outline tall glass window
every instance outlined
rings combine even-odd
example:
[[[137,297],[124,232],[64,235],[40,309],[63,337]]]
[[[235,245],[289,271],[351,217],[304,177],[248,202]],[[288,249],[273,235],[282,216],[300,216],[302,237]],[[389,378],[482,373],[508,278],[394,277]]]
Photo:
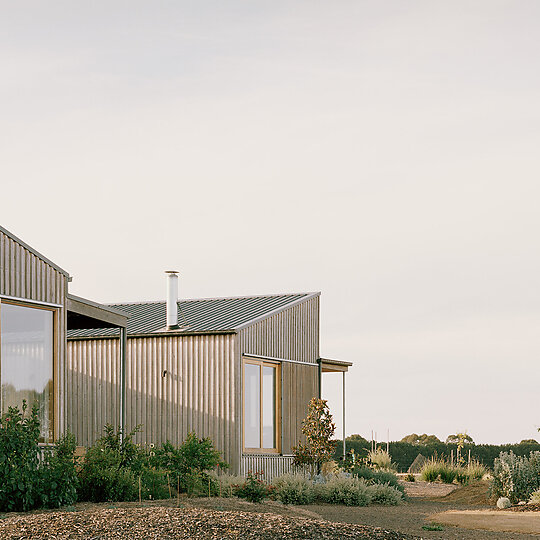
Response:
[[[41,442],[53,442],[53,357],[54,353],[53,342],[53,311],[18,305],[0,303],[0,413],[6,413],[10,406],[22,407],[23,399],[27,402],[29,409],[36,403],[38,407],[41,429]]]
[[[277,379],[278,365],[249,360],[244,363],[244,448],[253,450],[270,451],[277,451],[278,447],[277,424],[277,416],[278,388]]]

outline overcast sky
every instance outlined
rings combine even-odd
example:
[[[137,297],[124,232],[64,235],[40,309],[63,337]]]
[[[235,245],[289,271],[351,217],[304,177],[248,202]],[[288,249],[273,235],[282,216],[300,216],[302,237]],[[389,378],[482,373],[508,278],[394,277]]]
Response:
[[[478,442],[513,442],[538,436],[540,383],[540,258],[538,236],[540,225],[540,2],[533,1],[234,1],[1,2],[0,21],[0,223],[72,274],[71,292],[102,302],[165,299],[165,269],[181,270],[180,295],[187,298],[321,290],[321,355],[355,362],[348,376],[347,432],[398,439],[414,431],[440,436],[465,430]],[[341,431],[341,378],[328,374],[323,382]]]

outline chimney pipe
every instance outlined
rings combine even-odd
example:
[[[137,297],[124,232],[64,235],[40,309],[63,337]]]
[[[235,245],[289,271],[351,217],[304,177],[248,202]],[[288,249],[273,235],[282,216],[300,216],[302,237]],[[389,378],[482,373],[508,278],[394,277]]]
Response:
[[[167,303],[166,307],[167,319],[167,329],[171,330],[179,328],[178,321],[178,271],[166,271],[167,276]]]

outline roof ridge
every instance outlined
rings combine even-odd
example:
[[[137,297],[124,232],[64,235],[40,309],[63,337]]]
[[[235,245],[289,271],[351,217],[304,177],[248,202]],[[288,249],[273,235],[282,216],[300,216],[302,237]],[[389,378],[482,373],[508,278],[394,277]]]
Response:
[[[317,293],[315,292],[297,292],[295,293],[277,293],[273,294],[251,295],[228,296],[222,297],[185,298],[178,299],[178,302],[191,302],[204,301],[227,300],[254,298],[272,298],[303,295],[304,296],[308,296]],[[148,301],[113,302],[103,303],[107,306],[132,305],[159,304],[166,304],[166,300],[150,300]]]

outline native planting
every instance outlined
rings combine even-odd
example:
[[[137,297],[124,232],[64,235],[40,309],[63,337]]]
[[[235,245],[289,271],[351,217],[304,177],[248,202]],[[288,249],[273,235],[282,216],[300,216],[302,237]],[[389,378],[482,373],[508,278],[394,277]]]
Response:
[[[434,482],[438,481],[449,484],[456,482],[460,484],[467,484],[473,481],[482,479],[487,472],[487,470],[483,465],[476,461],[472,461],[467,465],[457,465],[443,459],[432,458],[423,465],[420,475],[422,480],[429,482]]]
[[[47,448],[42,452],[39,443],[40,433],[39,412],[36,405],[28,412],[27,403],[23,401],[22,410],[17,407],[10,407],[7,412],[0,417],[0,511],[25,511],[41,507],[55,507],[72,504],[76,499],[77,478],[74,460],[75,442],[73,436],[68,434],[58,440],[56,446]]]
[[[540,451],[530,453],[528,457],[515,455],[513,452],[501,452],[500,456],[495,460],[491,485],[491,492],[494,497],[506,497],[514,504],[521,501],[528,501],[531,496],[540,488]]]

